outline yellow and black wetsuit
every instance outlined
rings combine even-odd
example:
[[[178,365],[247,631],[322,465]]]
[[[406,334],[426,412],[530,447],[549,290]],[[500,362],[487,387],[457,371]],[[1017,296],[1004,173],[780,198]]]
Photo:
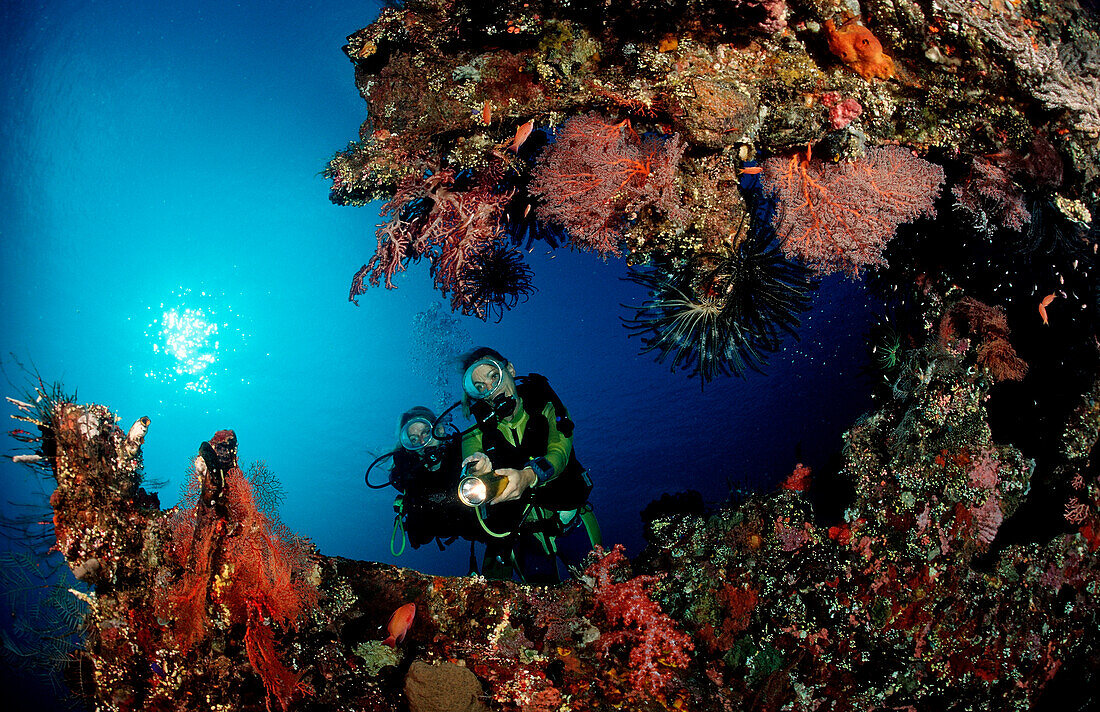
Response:
[[[486,550],[484,575],[499,578],[510,576],[513,564],[523,579],[532,582],[552,582],[558,580],[556,560],[559,556],[570,564],[577,563],[587,550],[600,542],[599,528],[587,499],[593,485],[573,450],[573,424],[564,406],[543,375],[531,374],[516,379],[517,412],[510,418],[484,423],[467,434],[462,443],[463,457],[481,451],[489,457],[494,469],[513,468],[519,470],[530,467],[538,478],[520,500],[489,506],[487,524],[497,531],[515,532],[516,536],[504,537]]]

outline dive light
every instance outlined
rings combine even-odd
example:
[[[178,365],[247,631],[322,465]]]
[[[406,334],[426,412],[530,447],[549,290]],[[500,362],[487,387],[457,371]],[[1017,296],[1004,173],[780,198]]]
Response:
[[[478,507],[491,501],[503,491],[508,482],[508,477],[489,472],[481,475],[466,474],[459,481],[457,494],[460,501],[465,505],[471,507]],[[470,463],[467,470],[471,468],[474,463]]]

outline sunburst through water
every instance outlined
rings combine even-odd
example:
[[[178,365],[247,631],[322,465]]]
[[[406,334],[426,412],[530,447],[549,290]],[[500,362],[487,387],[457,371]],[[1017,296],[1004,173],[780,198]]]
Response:
[[[237,350],[248,338],[240,327],[241,318],[226,301],[226,294],[180,287],[173,295],[173,299],[160,302],[157,307],[149,306],[147,310],[157,315],[146,326],[145,335],[153,353],[150,368],[144,372],[145,377],[163,383],[179,383],[183,390],[201,394],[215,393],[218,380],[225,377],[224,356]]]

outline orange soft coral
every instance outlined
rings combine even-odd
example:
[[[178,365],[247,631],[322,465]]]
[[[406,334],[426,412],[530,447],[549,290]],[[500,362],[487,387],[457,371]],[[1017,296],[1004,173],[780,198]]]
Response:
[[[888,79],[894,75],[894,66],[892,58],[882,53],[882,45],[867,27],[848,21],[838,29],[831,19],[826,21],[824,27],[830,52],[839,57],[844,64],[867,80],[874,78]]]

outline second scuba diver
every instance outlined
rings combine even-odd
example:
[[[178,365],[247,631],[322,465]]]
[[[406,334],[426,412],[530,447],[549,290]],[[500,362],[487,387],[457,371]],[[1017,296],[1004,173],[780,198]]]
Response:
[[[461,455],[458,439],[439,432],[442,428],[433,412],[425,407],[417,406],[401,414],[398,425],[398,447],[392,452],[393,462],[389,482],[400,492],[393,503],[397,517],[391,549],[395,556],[401,552],[396,550],[396,539],[402,527],[414,549],[437,538],[441,546],[459,537],[474,538],[480,530],[473,513],[455,499],[455,486]]]
[[[553,583],[561,580],[557,564],[558,558],[569,567],[578,566],[589,549],[601,543],[599,527],[587,498],[593,485],[573,452],[573,424],[565,408],[545,377],[534,373],[516,378],[514,365],[492,348],[480,347],[462,357],[464,403],[477,422],[462,438],[464,483],[480,478],[494,487],[488,498],[487,516],[477,518],[489,541],[484,557],[482,572],[488,578],[511,578],[514,572],[527,583]]]

